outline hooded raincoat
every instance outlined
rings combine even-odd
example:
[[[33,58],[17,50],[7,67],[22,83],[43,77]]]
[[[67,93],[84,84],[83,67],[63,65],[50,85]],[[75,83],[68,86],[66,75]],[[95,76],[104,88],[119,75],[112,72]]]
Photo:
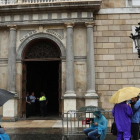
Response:
[[[102,115],[100,111],[96,111],[92,114],[95,115],[99,116],[100,117],[95,117],[94,119],[94,123],[98,123],[98,126],[96,126],[93,124],[92,123],[91,128],[97,128],[98,130],[98,134],[102,135],[100,136],[100,140],[104,140],[106,136],[107,125],[107,121],[105,117]]]
[[[117,132],[126,132],[126,135],[131,135],[131,130],[130,132],[131,128],[131,117],[133,114],[132,108],[125,103],[127,102],[121,102],[123,103],[116,104],[113,109],[112,111],[112,115],[114,116],[116,124],[117,130]]]
[[[9,134],[3,133],[5,134],[0,134],[0,140],[10,140],[9,136],[7,135]]]

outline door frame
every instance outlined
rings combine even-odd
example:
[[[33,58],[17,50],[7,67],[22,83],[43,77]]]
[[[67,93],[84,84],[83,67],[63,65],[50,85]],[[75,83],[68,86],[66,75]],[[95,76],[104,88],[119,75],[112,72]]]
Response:
[[[62,92],[61,88],[62,84],[62,77],[61,79],[62,75],[62,63],[61,59],[56,59],[50,58],[52,59],[24,59],[22,62],[22,117],[24,117],[25,119],[26,115],[26,91],[27,93],[26,88],[26,86],[23,84],[25,84],[24,82],[25,80],[27,84],[27,79],[23,79],[25,78],[25,74],[26,72],[26,76],[27,78],[27,73],[26,62],[30,62],[41,61],[39,62],[44,61],[59,61],[58,70],[59,68],[58,73],[59,74],[58,78],[59,76],[58,81],[59,83],[58,88],[58,92],[59,96],[58,94],[59,105],[59,109],[58,112],[59,110],[58,114],[59,112],[59,117],[61,117],[62,113],[62,98],[61,100]],[[26,67],[26,71],[25,73],[25,69]],[[25,88],[23,87],[25,86]]]

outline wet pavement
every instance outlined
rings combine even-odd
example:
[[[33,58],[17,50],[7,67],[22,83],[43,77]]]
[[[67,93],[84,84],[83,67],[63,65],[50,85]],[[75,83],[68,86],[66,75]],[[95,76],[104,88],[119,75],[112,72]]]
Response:
[[[5,127],[7,129],[6,133],[9,134],[11,140],[62,140],[63,135],[64,133],[62,131],[62,124],[61,120],[19,120],[21,121],[13,122],[1,122],[1,125]],[[81,140],[86,136],[82,133],[81,134],[83,135],[77,136],[69,136],[69,138],[63,140]],[[111,135],[112,134],[107,134],[107,135],[105,140],[116,140],[116,137]],[[65,126],[65,133],[67,129]],[[82,130],[82,127],[80,131],[82,132],[83,128]],[[77,129],[76,129],[73,131],[77,131]],[[79,129],[78,130],[79,132]]]
[[[62,129],[60,128],[17,128],[13,129],[12,127],[12,129],[8,128],[6,133],[9,134],[11,140],[62,140],[63,135],[62,133]],[[82,140],[85,136],[83,135],[81,136],[69,136],[68,140]],[[109,134],[108,133],[105,140],[116,140],[116,137]],[[66,140],[65,138],[64,140]]]

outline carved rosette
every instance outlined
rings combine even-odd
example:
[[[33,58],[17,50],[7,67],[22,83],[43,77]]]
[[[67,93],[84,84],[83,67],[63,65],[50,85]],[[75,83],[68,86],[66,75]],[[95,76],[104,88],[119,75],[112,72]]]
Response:
[[[42,42],[35,43],[30,46],[26,53],[25,58],[26,59],[30,59],[45,58],[60,58],[60,52],[57,47],[53,44],[49,42],[45,41],[40,41]]]

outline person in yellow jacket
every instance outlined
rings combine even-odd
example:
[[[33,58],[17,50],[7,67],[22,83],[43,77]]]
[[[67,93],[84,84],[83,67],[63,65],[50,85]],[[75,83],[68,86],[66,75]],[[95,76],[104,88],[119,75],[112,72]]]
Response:
[[[45,108],[46,110],[46,97],[45,97],[43,92],[42,91],[41,96],[39,99],[40,105],[41,117],[45,117],[45,112],[46,114],[45,110],[46,112]]]

